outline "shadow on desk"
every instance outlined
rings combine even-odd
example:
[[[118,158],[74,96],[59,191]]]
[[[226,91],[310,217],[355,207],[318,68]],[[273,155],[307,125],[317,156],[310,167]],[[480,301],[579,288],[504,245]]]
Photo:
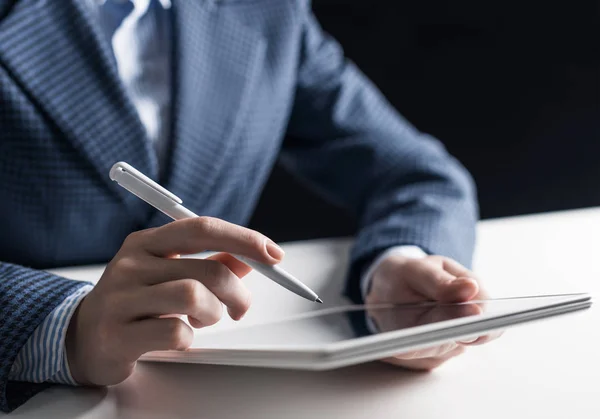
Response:
[[[331,400],[340,400],[345,410],[349,409],[367,412],[377,408],[376,399],[370,393],[386,394],[389,390],[400,394],[427,374],[411,373],[380,362],[322,372],[278,370],[217,366],[147,363],[139,363],[137,373],[121,385],[105,389],[92,389],[57,387],[40,394],[16,411],[11,417],[31,417],[32,413],[44,411],[44,419],[120,417],[118,418],[238,418],[251,419],[255,418],[336,417],[341,405],[335,403],[332,407]]]
[[[134,408],[140,417],[209,418],[250,418],[337,417],[340,405],[332,406],[331,400],[338,400],[344,403],[344,409],[370,410],[376,406],[365,406],[365,399],[373,401],[376,397],[369,397],[370,392],[386,393],[386,389],[393,389],[396,393],[407,386],[414,386],[416,373],[405,372],[379,362],[330,371],[320,372],[260,369],[218,366],[149,364],[142,365],[138,374],[114,390],[119,406]]]
[[[39,417],[42,411],[44,419],[93,418],[116,417],[116,408],[114,404],[107,401],[109,390],[105,388],[90,388],[59,386],[55,386],[50,388],[39,394],[6,417],[13,419],[18,418],[26,418]]]

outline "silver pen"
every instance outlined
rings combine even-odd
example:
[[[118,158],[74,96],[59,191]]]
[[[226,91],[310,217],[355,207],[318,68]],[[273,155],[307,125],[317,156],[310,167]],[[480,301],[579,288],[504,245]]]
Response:
[[[122,187],[163,213],[175,220],[198,217],[199,216],[183,206],[181,199],[152,180],[125,162],[118,162],[110,169],[110,178]],[[250,259],[240,255],[232,255],[236,258],[288,290],[312,302],[323,303],[317,294],[300,281],[277,265],[268,265]]]

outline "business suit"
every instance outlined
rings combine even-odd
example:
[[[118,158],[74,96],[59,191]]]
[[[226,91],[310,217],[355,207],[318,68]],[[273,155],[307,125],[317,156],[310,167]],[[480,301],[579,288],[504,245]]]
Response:
[[[399,116],[354,66],[345,62],[340,48],[322,33],[304,0],[219,1],[183,0],[173,2],[175,38],[173,125],[168,163],[159,174],[157,159],[117,74],[113,56],[84,7],[75,0],[58,7],[34,0],[0,2],[0,89],[2,138],[0,145],[0,223],[0,313],[4,320],[0,327],[0,406],[4,411],[16,406],[35,390],[31,385],[21,394],[22,385],[7,382],[8,371],[19,349],[46,314],[79,284],[33,269],[106,261],[112,257],[130,231],[163,224],[167,219],[109,181],[107,174],[114,161],[125,160],[182,197],[193,212],[245,224],[276,159],[322,193],[351,210],[361,225],[353,255],[348,294],[356,300],[361,299],[357,278],[364,264],[385,249],[400,244],[416,245],[429,252],[446,255],[469,265],[473,245],[476,210],[472,182],[460,165],[449,156],[438,142],[419,133]],[[281,140],[286,132],[292,139],[284,144]],[[29,312],[25,319],[14,313]],[[24,298],[14,297],[28,291]]]

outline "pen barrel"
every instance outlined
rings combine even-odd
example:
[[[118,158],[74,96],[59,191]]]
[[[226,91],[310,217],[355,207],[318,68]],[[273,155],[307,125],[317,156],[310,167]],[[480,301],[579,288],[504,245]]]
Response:
[[[181,205],[177,203],[173,202],[170,205],[164,206],[160,209],[163,213],[175,220],[180,220],[190,218],[194,218],[198,217],[198,215]]]
[[[237,259],[253,268],[255,270],[279,285],[301,297],[313,302],[318,300],[318,295],[300,281],[278,266],[264,264],[250,259],[240,255],[232,255]],[[162,212],[173,219],[176,220],[198,217],[199,216],[178,203],[172,202],[161,207]]]
[[[111,179],[127,190],[174,220],[181,220],[199,216],[182,205],[182,200],[125,162],[117,162],[111,169],[109,175]],[[314,292],[294,277],[279,267],[263,264],[246,258],[242,256],[234,256],[238,259],[290,291],[313,302],[322,302]]]
[[[318,295],[305,285],[283,269],[276,265],[267,265],[236,254],[234,257],[246,264],[284,288],[314,303],[318,299]]]

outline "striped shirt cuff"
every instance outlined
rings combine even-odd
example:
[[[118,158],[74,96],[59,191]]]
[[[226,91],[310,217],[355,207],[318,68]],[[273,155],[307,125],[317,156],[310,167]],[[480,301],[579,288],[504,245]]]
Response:
[[[47,316],[42,324],[36,329],[18,355],[9,375],[9,380],[39,383],[48,382],[72,385],[77,385],[70,373],[66,351],[65,339],[69,323],[79,304],[93,287],[89,285],[84,285],[68,297]]]

